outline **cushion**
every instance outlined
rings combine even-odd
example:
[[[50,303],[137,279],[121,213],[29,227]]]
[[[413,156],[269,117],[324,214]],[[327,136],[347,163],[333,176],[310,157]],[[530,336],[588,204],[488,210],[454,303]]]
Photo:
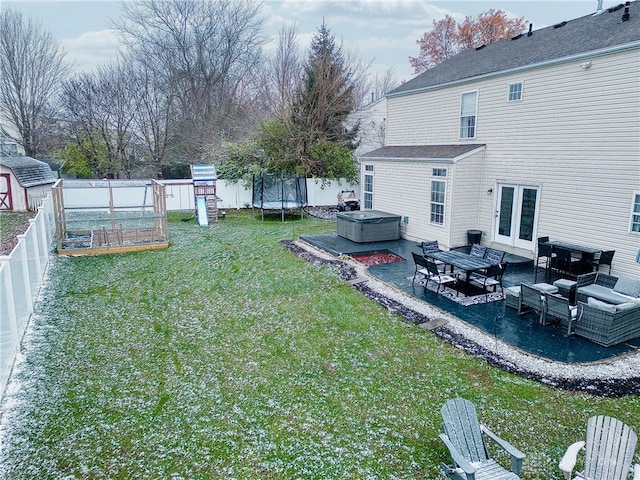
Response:
[[[616,309],[616,305],[609,304],[596,299],[589,296],[588,301],[588,305],[599,310],[601,310],[610,313],[615,313]]]
[[[633,297],[637,298],[640,297],[640,280],[633,279],[625,277],[619,277],[612,291]]]
[[[640,302],[640,299],[635,299],[629,296],[612,291],[612,289],[597,285],[590,285],[578,288],[578,292],[588,297],[593,297],[611,304],[619,304],[636,301]]]
[[[539,283],[532,285],[532,287],[544,293],[550,293],[550,294],[558,292],[558,288],[555,286],[545,283]]]
[[[625,303],[616,305],[616,311],[624,311],[632,309],[638,307],[638,304],[633,302],[629,302]]]

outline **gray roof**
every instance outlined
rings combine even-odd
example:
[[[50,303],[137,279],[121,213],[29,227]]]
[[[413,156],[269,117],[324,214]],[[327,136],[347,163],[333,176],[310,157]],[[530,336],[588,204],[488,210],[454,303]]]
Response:
[[[421,160],[438,161],[452,163],[480,149],[484,149],[485,144],[463,144],[461,145],[426,145],[404,146],[389,146],[376,149],[359,157],[364,160],[368,159],[389,160]]]
[[[0,157],[0,165],[4,166],[11,169],[21,186],[26,188],[41,185],[55,183],[57,177],[46,163],[30,157],[23,156],[21,157]]]
[[[629,45],[639,46],[640,38],[640,1],[630,2],[629,18],[626,22],[622,20],[625,10],[622,4],[595,15],[589,15],[538,30],[533,30],[531,37],[526,33],[520,36],[490,44],[479,49],[466,50],[428,70],[390,92],[388,96],[449,84],[455,82],[546,63]]]

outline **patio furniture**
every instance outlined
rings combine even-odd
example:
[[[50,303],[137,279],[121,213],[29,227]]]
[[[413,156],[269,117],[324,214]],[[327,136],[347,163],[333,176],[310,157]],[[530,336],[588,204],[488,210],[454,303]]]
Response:
[[[439,252],[441,251],[437,240],[421,242],[420,246],[424,256],[428,256],[429,253]],[[434,259],[434,261],[439,267],[442,266],[444,272],[445,265],[443,262]]]
[[[518,313],[520,315],[534,311],[540,315],[540,321],[542,324],[543,318],[544,300],[546,294],[550,294],[557,293],[558,289],[552,285],[544,283],[539,283],[531,285],[521,283],[520,295]]]
[[[515,286],[512,286],[505,289],[505,305],[510,308],[518,310],[520,302],[520,292],[521,288],[519,284]]]
[[[550,244],[544,243],[539,243],[536,258],[534,269],[534,283],[537,279],[538,269],[541,263],[541,259],[544,259],[545,279],[551,267],[553,252],[553,248]]]
[[[576,298],[577,282],[567,279],[559,279],[555,281],[554,280],[553,285],[558,288],[558,293],[569,300],[570,305],[576,305]]]
[[[551,265],[554,270],[559,273],[570,277],[578,274],[580,272],[577,271],[580,260],[572,255],[571,250],[563,248],[554,247],[552,251],[556,254],[552,259]]]
[[[430,253],[428,257],[441,261],[456,268],[462,272],[464,272],[464,282],[467,287],[470,285],[470,277],[472,273],[485,270],[492,265],[483,258],[469,254],[467,254],[454,250],[438,252]]]
[[[612,276],[598,272],[593,272],[595,273],[578,276],[576,280],[577,284],[577,301],[587,303],[589,297],[612,304],[619,304],[631,302],[640,302],[640,279],[634,279],[627,277],[618,277]]]
[[[596,255],[603,250],[596,248],[562,241],[550,240],[546,243],[552,245],[554,254],[565,257],[558,265],[555,258],[551,265],[560,273],[564,273],[570,276],[592,271],[593,267],[591,263]],[[564,251],[568,250],[572,261],[569,263]]]
[[[578,302],[578,310],[576,318],[572,320],[569,326],[569,334],[575,334],[605,347],[609,347],[635,338],[640,337],[640,303],[631,302],[617,305],[610,304],[591,298],[588,303]]]
[[[585,451],[584,464],[583,472],[576,472],[575,479],[598,480],[626,480],[632,472],[634,480],[640,480],[640,465],[632,466],[637,440],[635,432],[626,424],[612,417],[599,415],[589,418],[587,425],[587,432],[586,441],[579,441],[569,446],[559,464],[559,468],[563,472],[565,479],[570,480],[577,461],[577,456],[581,451]]]
[[[567,328],[569,333],[570,326],[572,322],[576,317],[577,307],[570,305],[569,299],[560,295],[550,294],[546,294],[544,300],[543,305],[543,309],[540,323],[545,326],[555,322],[552,320],[560,321],[561,325]]]
[[[476,257],[483,258],[484,258],[487,248],[476,243],[474,243],[471,248],[469,255]]]
[[[471,274],[470,281],[475,284],[483,288],[485,292],[485,298],[488,298],[489,289],[492,288],[492,292],[496,292],[498,285],[503,292],[502,281],[505,269],[505,264],[495,264],[497,265],[492,265],[481,273],[475,273]]]
[[[612,260],[614,256],[616,250],[604,251],[599,254],[596,254],[593,259],[588,262],[594,267],[596,271],[599,271],[601,265],[608,265],[609,268],[608,273],[611,273]]]
[[[479,422],[475,406],[470,401],[460,398],[455,398],[446,402],[441,410],[443,432],[439,436],[449,451],[452,461],[450,465],[440,463],[441,471],[450,478],[456,480],[490,479],[495,480],[519,480],[519,473],[522,467],[525,454],[492,432],[484,425]],[[507,470],[490,457],[484,439],[485,435],[511,456],[511,471]]]
[[[414,283],[417,274],[419,273],[423,275],[425,279],[425,289],[429,282],[434,282],[438,284],[436,294],[438,294],[441,286],[457,282],[457,278],[445,274],[440,271],[435,263],[427,258],[413,252],[411,252],[416,266],[412,283]]]
[[[503,263],[506,252],[498,250],[491,248],[487,248],[485,255],[484,254],[484,259],[491,263],[495,265]]]

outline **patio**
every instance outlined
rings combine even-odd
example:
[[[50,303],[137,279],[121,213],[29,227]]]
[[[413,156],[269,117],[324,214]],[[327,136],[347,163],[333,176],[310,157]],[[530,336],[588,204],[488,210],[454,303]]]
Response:
[[[356,243],[333,234],[301,236],[301,240],[334,256],[359,254],[377,251],[387,251],[403,257],[405,261],[400,261],[371,266],[368,269],[369,274],[386,283],[390,284],[412,296],[437,307],[457,317],[464,322],[527,354],[547,360],[569,364],[581,364],[608,361],[634,353],[640,348],[640,338],[606,348],[578,336],[568,336],[565,328],[558,324],[543,326],[539,324],[539,315],[535,312],[519,315],[516,309],[506,307],[504,300],[465,306],[435,293],[418,284],[412,285],[412,278],[415,268],[411,256],[412,251],[419,252],[418,243],[404,240],[362,243]],[[522,283],[534,283],[534,273],[532,260],[507,253],[505,260],[508,264],[503,280],[504,288]],[[544,278],[544,273],[540,267],[537,282],[545,281],[551,284],[557,277]]]

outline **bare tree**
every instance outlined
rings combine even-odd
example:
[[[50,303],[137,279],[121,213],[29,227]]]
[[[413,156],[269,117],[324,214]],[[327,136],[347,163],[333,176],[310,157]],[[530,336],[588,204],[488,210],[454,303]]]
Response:
[[[69,73],[70,65],[65,59],[66,53],[60,44],[38,23],[30,19],[25,21],[20,13],[9,9],[3,9],[0,13],[0,103],[4,116],[17,130],[19,137],[14,139],[24,147],[27,156],[37,156],[41,151],[42,138],[47,134],[55,114],[53,102],[59,91],[59,86]]]
[[[217,136],[237,137],[245,135],[246,119],[238,119],[248,108],[242,101],[248,97],[248,85],[255,80],[254,72],[260,61],[262,40],[261,33],[262,19],[258,16],[260,5],[249,0],[223,0],[212,2],[185,0],[147,0],[140,2],[124,4],[125,20],[118,28],[131,56],[144,65],[154,75],[163,79],[163,84],[174,92],[180,115],[176,120],[185,155],[192,158],[201,156],[205,147]]]

